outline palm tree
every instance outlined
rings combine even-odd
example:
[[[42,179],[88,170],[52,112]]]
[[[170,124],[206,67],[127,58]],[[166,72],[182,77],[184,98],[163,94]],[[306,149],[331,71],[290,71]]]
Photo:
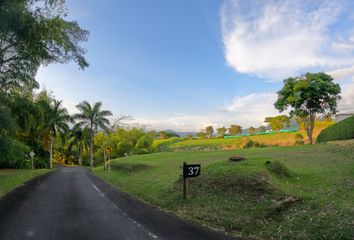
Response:
[[[53,145],[54,141],[55,138],[58,132],[64,133],[63,132],[67,131],[68,127],[68,123],[71,119],[68,113],[66,108],[61,107],[61,105],[62,101],[59,101],[55,100],[50,102],[46,101],[42,101],[41,105],[44,109],[45,115],[45,123],[44,132],[45,138],[49,138],[50,144],[50,157],[49,155],[50,163],[50,168],[52,168]]]
[[[93,154],[94,152],[93,148],[94,144],[94,135],[96,131],[97,133],[98,128],[105,130],[109,124],[109,120],[105,117],[113,115],[110,111],[106,110],[101,110],[102,104],[101,102],[97,102],[93,104],[93,108],[87,101],[83,101],[76,106],[80,111],[80,113],[74,115],[74,119],[79,120],[78,125],[88,127],[90,130],[90,162],[91,168],[94,164]]]
[[[78,153],[78,157],[79,165],[82,165],[82,156],[84,145],[84,130],[79,126],[81,125],[76,124],[71,130],[70,138],[72,139],[68,148],[69,149],[68,152],[71,152],[72,146],[77,145]]]

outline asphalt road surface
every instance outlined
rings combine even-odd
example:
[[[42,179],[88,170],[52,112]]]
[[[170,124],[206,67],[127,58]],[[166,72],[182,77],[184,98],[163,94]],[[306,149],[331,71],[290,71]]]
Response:
[[[206,240],[235,239],[219,233],[180,219],[142,202],[119,191],[95,176],[86,169],[79,167],[64,167],[55,172],[35,179],[31,181],[0,199],[0,240],[30,239],[41,240],[92,240],[100,239],[109,240],[147,240],[154,239],[177,240],[181,239],[192,240]]]

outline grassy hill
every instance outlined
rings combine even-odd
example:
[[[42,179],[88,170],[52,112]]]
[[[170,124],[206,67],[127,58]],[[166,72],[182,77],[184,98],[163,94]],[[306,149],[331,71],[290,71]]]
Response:
[[[354,137],[354,116],[352,116],[333,125],[325,129],[318,135],[317,142],[326,142],[330,141],[339,140],[353,139]]]
[[[337,144],[321,144],[290,147],[274,147],[225,151],[171,152],[127,157],[113,160],[111,173],[104,172],[102,168],[94,168],[94,173],[129,193],[182,217],[193,220],[236,236],[247,238],[266,239],[352,239],[354,235],[354,141]],[[183,161],[202,164],[202,176],[189,181],[189,198],[184,202],[182,194],[181,168]],[[240,162],[229,162],[228,158],[235,155],[244,156],[248,160]]]

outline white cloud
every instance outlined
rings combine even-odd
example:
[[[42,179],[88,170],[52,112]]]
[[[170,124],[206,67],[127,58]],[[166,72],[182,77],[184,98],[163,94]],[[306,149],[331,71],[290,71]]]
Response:
[[[338,105],[338,109],[340,112],[347,113],[354,113],[354,78],[353,76],[352,82],[347,84],[343,84],[345,85],[341,86],[342,90],[342,94],[341,95],[342,99],[340,101]]]
[[[330,75],[336,80],[341,80],[343,79],[354,75],[354,66],[351,67],[338,69],[331,71],[330,71],[326,73]]]
[[[225,55],[228,64],[238,72],[251,74],[277,81],[313,68],[319,67],[329,69],[340,68],[354,64],[353,54],[343,53],[343,48],[350,49],[353,43],[350,39],[338,42],[335,36],[331,36],[330,27],[340,19],[341,13],[345,10],[341,1],[303,1],[289,0],[279,1],[275,0],[263,1],[250,1],[226,0],[220,11]]]
[[[265,117],[274,115],[279,112],[274,108],[274,103],[277,98],[277,93],[254,93],[243,97],[238,97],[234,99],[232,103],[228,106],[226,108],[227,111],[232,112],[241,116],[246,119],[248,118],[254,121],[263,121]]]
[[[162,130],[167,129],[172,129],[176,131],[199,131],[209,125],[211,125],[215,128],[225,126],[227,127],[232,124],[238,124],[245,128],[252,126],[257,127],[264,124],[265,117],[277,115],[280,113],[273,106],[277,96],[275,93],[254,93],[249,95],[241,97],[237,97],[222,110],[211,112],[207,114],[198,114],[194,115],[190,114],[181,115],[170,117],[163,119],[152,119],[135,117],[135,121],[147,127],[145,128]]]

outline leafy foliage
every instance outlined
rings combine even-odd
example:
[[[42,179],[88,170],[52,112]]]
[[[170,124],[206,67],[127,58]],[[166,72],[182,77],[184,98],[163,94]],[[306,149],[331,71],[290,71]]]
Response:
[[[208,138],[212,138],[214,131],[214,130],[213,126],[209,125],[211,126],[207,126],[205,130],[206,134],[206,135]]]
[[[166,139],[175,137],[179,137],[179,135],[174,132],[164,131],[159,131],[158,133],[159,139]]]
[[[248,128],[248,133],[251,134],[255,134],[256,132],[256,128],[252,127]]]
[[[109,120],[105,117],[111,116],[112,114],[110,111],[106,110],[101,110],[102,104],[101,102],[95,102],[92,107],[87,101],[84,101],[75,106],[79,109],[80,113],[74,115],[74,119],[78,120],[78,126],[83,127],[87,127],[90,131],[90,164],[92,167],[95,163],[95,160],[93,156],[94,154],[94,137],[95,131],[96,133],[98,129],[106,130],[108,125],[110,124]]]
[[[228,131],[229,135],[234,136],[241,133],[242,131],[242,129],[240,125],[231,125],[229,129],[228,127]]]
[[[262,147],[266,147],[266,145],[262,144],[257,141],[255,141],[251,139],[249,139],[243,146],[243,148],[249,148]]]
[[[81,68],[89,66],[84,57],[85,50],[78,43],[87,40],[88,32],[80,28],[78,24],[74,21],[68,21],[64,20],[66,13],[63,6],[63,1],[55,0],[34,4],[40,1],[24,0],[2,0],[0,6],[0,87],[4,90],[8,91],[25,86],[29,86],[32,88],[38,87],[38,83],[35,80],[35,76],[38,69],[41,64],[59,63],[65,63],[72,60],[78,63]]]
[[[280,116],[271,117],[267,117],[265,120],[265,122],[269,124],[272,130],[277,131],[281,130],[282,129],[286,126],[288,127],[290,123],[290,117],[289,117],[285,115],[278,115]]]
[[[217,128],[217,134],[219,138],[223,138],[226,134],[227,130],[225,127],[219,127],[221,128]]]
[[[83,69],[89,65],[84,57],[85,49],[80,46],[81,42],[86,41],[88,32],[80,27],[75,21],[65,21],[67,13],[64,4],[65,0],[0,0],[0,139],[1,167],[26,168],[29,162],[24,157],[32,149],[36,154],[35,167],[47,167],[48,150],[51,154],[57,133],[67,132],[68,127],[66,123],[69,119],[66,110],[60,107],[60,101],[57,101],[45,90],[37,94],[32,91],[39,86],[35,78],[39,66],[54,63],[66,63],[73,60]]]
[[[306,73],[305,75],[298,77],[285,79],[283,88],[278,93],[278,98],[275,104],[275,106],[278,110],[283,111],[290,107],[291,108],[290,113],[291,116],[300,116],[304,124],[304,128],[309,138],[310,144],[312,144],[313,138],[313,133],[316,116],[317,114],[336,113],[337,102],[340,98],[340,92],[341,90],[339,84],[334,83],[332,77],[325,73],[321,72],[319,73]]]
[[[104,154],[102,146],[107,146],[110,140],[109,146],[111,146],[113,150],[111,154],[111,158],[122,157],[127,155],[144,154],[151,153],[155,151],[165,150],[164,145],[174,142],[180,138],[160,139],[154,140],[156,137],[156,132],[152,131],[147,133],[144,129],[135,128],[127,129],[120,127],[110,132],[108,136],[102,132],[95,135],[94,140],[97,151],[96,152],[96,156],[97,164],[103,162],[104,158]],[[154,141],[158,141],[155,144]],[[85,153],[84,156],[85,159]]]
[[[28,168],[29,166],[29,161],[28,157],[26,157],[28,152],[30,151],[29,147],[24,144],[21,142],[13,139],[3,134],[0,134],[0,168]]]

